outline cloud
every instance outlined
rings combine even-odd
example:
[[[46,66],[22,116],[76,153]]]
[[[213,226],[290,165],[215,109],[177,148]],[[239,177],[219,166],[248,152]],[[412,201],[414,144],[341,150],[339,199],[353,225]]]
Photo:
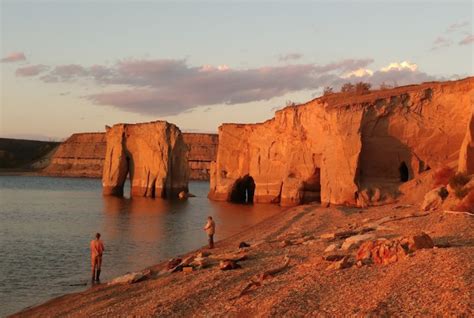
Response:
[[[35,76],[49,69],[49,67],[45,65],[37,64],[39,65],[31,65],[23,67],[18,68],[15,72],[16,76],[23,77],[30,77]]]
[[[185,60],[165,59],[129,59],[120,61],[111,66],[95,65],[88,67],[76,64],[60,65],[53,68],[38,79],[51,83],[59,82],[92,81],[101,86],[104,91],[82,97],[98,105],[111,106],[121,110],[141,114],[166,116],[179,114],[201,106],[208,106],[226,104],[238,104],[272,99],[290,93],[306,90],[317,90],[325,86],[331,86],[336,89],[349,80],[366,81],[374,85],[384,82],[397,83],[401,85],[421,82],[435,79],[425,73],[419,71],[416,64],[405,61],[392,63],[376,71],[371,70],[367,67],[374,62],[368,59],[346,59],[326,64],[294,64],[279,66],[268,66],[244,69],[235,69],[225,65],[214,66],[210,65],[190,66]]]
[[[66,82],[81,77],[86,77],[90,72],[83,67],[79,65],[75,64],[65,65],[57,66],[48,74],[40,78],[46,82]]]
[[[345,82],[366,82],[371,83],[373,87],[377,87],[383,83],[388,84],[392,84],[395,86],[412,84],[436,80],[440,79],[420,71],[417,64],[406,61],[402,61],[400,62],[392,62],[376,71],[373,71],[369,69],[360,69],[349,73],[334,82],[332,86],[336,92]]]
[[[395,70],[401,71],[405,70],[409,70],[413,72],[415,72],[416,71],[418,67],[416,64],[405,61],[401,61],[403,62],[394,62],[384,67],[382,67],[380,71],[383,72],[387,72]]]
[[[436,50],[442,48],[451,46],[452,42],[452,40],[446,38],[441,36],[438,36],[433,42],[431,50]]]
[[[469,21],[462,21],[462,22],[451,24],[446,30],[447,33],[451,33],[457,31],[461,29],[463,29],[468,26],[470,25]]]
[[[361,68],[358,69],[342,75],[341,77],[343,78],[360,77],[371,76],[373,75],[373,71],[369,69]]]
[[[466,36],[457,43],[460,45],[468,45],[474,41],[472,33],[469,33],[467,29],[471,23],[468,21],[461,21],[463,22],[454,23],[449,26],[445,31],[445,33],[453,33],[455,32],[459,34],[463,34]],[[435,50],[448,47],[452,45],[455,40],[453,40],[453,35],[451,35],[449,39],[443,36],[438,36],[433,42],[431,50]]]
[[[11,63],[15,62],[24,61],[26,60],[26,57],[24,53],[22,52],[13,52],[8,55],[0,60],[0,62],[5,63]]]
[[[206,106],[220,104],[237,104],[270,99],[291,92],[307,89],[315,89],[338,78],[340,74],[352,71],[366,66],[371,63],[373,59],[349,59],[323,65],[305,64],[278,66],[270,66],[248,69],[233,69],[226,65],[214,66],[209,65],[199,66],[189,66],[185,60],[140,60],[131,59],[121,61],[110,67],[96,65],[89,67],[74,64],[57,66],[39,79],[48,83],[60,82],[69,82],[81,79],[90,79],[101,85],[112,85],[124,88],[86,96],[84,97],[100,105],[110,105],[123,110],[145,114],[171,115],[180,113],[198,106]]]
[[[279,57],[279,61],[283,61],[285,62],[293,60],[298,60],[302,58],[303,56],[302,54],[293,52],[294,53],[289,53],[285,55],[280,55]]]
[[[468,45],[474,42],[474,35],[472,34],[470,34],[468,35],[457,44],[461,45]]]

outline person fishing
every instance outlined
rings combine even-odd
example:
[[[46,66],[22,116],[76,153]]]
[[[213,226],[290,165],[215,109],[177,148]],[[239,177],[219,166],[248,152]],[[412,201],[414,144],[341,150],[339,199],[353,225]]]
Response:
[[[208,235],[209,248],[212,249],[214,248],[214,241],[215,227],[215,223],[212,218],[211,216],[208,216],[206,225],[205,225],[204,229]]]
[[[100,233],[96,233],[95,237],[90,243],[91,256],[92,274],[92,282],[98,282],[100,281],[100,277],[102,260],[102,256],[105,249],[102,240],[100,240],[101,235]]]

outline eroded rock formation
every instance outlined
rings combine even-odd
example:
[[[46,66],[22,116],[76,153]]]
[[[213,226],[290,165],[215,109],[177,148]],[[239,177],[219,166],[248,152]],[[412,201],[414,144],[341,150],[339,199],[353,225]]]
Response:
[[[179,192],[188,190],[188,180],[189,176],[187,158],[188,148],[185,144],[180,130],[174,125],[161,120],[155,122],[135,124],[119,124],[106,128],[107,148],[106,152],[102,179],[104,195],[123,195],[123,186],[128,175],[130,175],[131,185],[131,196],[171,198],[176,197]]]
[[[52,157],[50,164],[43,170],[43,174],[55,176],[74,177],[102,177],[102,169],[106,147],[105,133],[77,133],[70,136],[67,140],[60,144],[58,148]]]
[[[210,168],[211,162],[216,160],[218,143],[218,134],[190,133],[183,133],[184,142],[188,145],[189,149],[188,159],[188,163],[190,171],[190,180],[210,180]]]
[[[464,172],[468,174],[474,174],[474,92],[471,92],[471,116],[467,127],[467,131],[463,142],[460,151],[458,169],[459,172]]]
[[[49,157],[47,167],[42,173],[49,175],[68,177],[86,177],[101,178],[103,169],[106,147],[105,133],[78,133],[73,135],[61,144],[49,164]],[[218,141],[218,134],[183,133],[183,138],[189,149],[188,158],[188,164],[190,173],[189,180],[209,180],[210,165],[212,161],[216,160]]]
[[[464,141],[465,148],[472,152],[472,135],[466,134],[466,128],[471,117],[472,97],[474,77],[458,81],[415,85],[357,95],[351,94],[335,94],[319,98],[302,105],[291,106],[276,112],[274,119],[258,124],[224,124],[219,127],[219,145],[217,159],[211,166],[211,187],[209,195],[210,199],[231,201],[235,198],[250,202],[279,203],[283,205],[293,205],[310,201],[346,205],[363,205],[375,200],[385,200],[397,195],[400,184],[416,177],[427,170],[458,161],[460,156],[472,163],[472,154],[460,149]]]

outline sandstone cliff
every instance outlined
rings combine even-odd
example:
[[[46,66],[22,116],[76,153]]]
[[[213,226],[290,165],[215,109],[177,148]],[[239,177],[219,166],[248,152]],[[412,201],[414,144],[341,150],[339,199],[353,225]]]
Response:
[[[77,133],[70,136],[67,140],[60,144],[58,148],[52,157],[50,164],[43,170],[43,174],[55,176],[74,177],[101,177],[106,145],[105,134],[101,133]]]
[[[189,149],[188,159],[188,163],[190,171],[190,180],[210,180],[210,166],[211,162],[216,160],[218,143],[218,134],[189,133],[183,133],[184,142],[188,145]]]
[[[471,90],[471,116],[467,127],[467,131],[462,145],[460,151],[458,170],[461,172],[465,172],[469,174],[474,174],[474,102],[473,104],[474,98],[474,92]]]
[[[106,147],[105,133],[78,133],[73,135],[61,144],[58,150],[53,157],[47,168],[41,172],[46,175],[69,177],[87,177],[102,178],[102,173]],[[209,180],[210,163],[216,160],[218,140],[218,134],[183,133],[183,139],[189,148],[188,159],[188,164],[190,173],[189,180]]]
[[[184,143],[181,131],[174,125],[161,120],[155,122],[136,124],[118,124],[106,128],[106,136],[107,146],[102,177],[103,195],[123,195],[123,186],[129,174],[131,182],[131,196],[171,198],[176,196],[179,192],[188,190],[188,180],[189,174],[187,160],[188,147]]]
[[[284,205],[292,205],[310,201],[319,201],[332,204],[365,205],[372,201],[386,200],[396,196],[400,185],[427,170],[458,161],[472,163],[472,126],[467,125],[472,116],[472,97],[474,85],[474,77],[458,81],[415,85],[357,95],[335,94],[319,98],[302,105],[291,106],[276,112],[274,119],[258,124],[224,124],[219,127],[219,145],[217,159],[211,166],[211,187],[209,195],[210,199],[240,202],[272,202]],[[471,133],[466,133],[466,127],[471,127]]]

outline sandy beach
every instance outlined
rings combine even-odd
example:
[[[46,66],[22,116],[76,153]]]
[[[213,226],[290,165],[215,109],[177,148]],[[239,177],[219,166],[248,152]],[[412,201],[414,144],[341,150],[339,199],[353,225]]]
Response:
[[[166,261],[150,268],[151,273],[147,279],[133,284],[102,284],[79,293],[67,295],[51,300],[44,304],[19,312],[11,317],[103,317],[134,316],[145,317],[166,316],[231,317],[256,316],[472,316],[474,281],[473,269],[474,259],[474,238],[472,216],[464,214],[449,214],[441,212],[421,213],[416,206],[392,204],[368,209],[346,208],[323,208],[318,205],[305,205],[286,210],[241,233],[217,242],[215,249],[210,251],[205,248],[181,256],[182,259],[200,252],[210,252],[209,264],[206,268],[190,271],[169,273]],[[345,251],[341,249],[328,253],[323,251],[330,245],[343,243],[344,239],[324,238],[331,234],[358,229],[367,224],[382,219],[386,220],[383,225],[370,232],[377,238],[392,238],[416,234],[422,231],[433,237],[435,248],[418,250],[403,259],[388,265],[353,266],[343,269],[328,269],[333,262],[323,259],[329,255],[349,255],[352,260],[357,250],[357,245]],[[246,259],[238,262],[241,268],[227,271],[219,270],[218,258],[236,253],[245,254]],[[262,273],[277,268],[276,274],[266,276],[258,285],[248,283],[259,280]],[[240,241],[251,245],[242,251],[238,248]],[[287,255],[290,263],[282,269]]]

